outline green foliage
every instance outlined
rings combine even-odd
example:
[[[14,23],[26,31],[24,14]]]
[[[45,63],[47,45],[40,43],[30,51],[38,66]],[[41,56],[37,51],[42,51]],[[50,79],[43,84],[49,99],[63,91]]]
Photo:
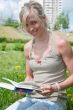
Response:
[[[23,51],[24,50],[24,46],[25,44],[20,42],[10,43],[3,42],[1,43],[0,44],[0,51],[10,51],[10,50]]]
[[[58,16],[54,26],[54,29],[57,30],[62,29],[60,28],[67,29],[69,26],[69,21],[68,14],[66,15],[63,13]]]
[[[6,42],[3,42],[1,46],[1,50],[4,51],[5,51],[7,43],[6,45]]]
[[[73,110],[73,87],[71,87],[67,89],[67,110]]]
[[[8,52],[4,51],[0,51],[0,81],[4,81],[2,79],[2,77],[6,77],[18,82],[20,82],[24,80],[25,76],[25,62],[24,53],[20,51],[10,51]],[[17,100],[25,96],[23,95],[21,95],[17,93],[4,89],[1,89],[0,87],[0,110],[5,110],[7,107],[8,106],[10,105]]]
[[[69,20],[68,13],[66,16],[63,12],[62,17],[62,23],[61,21],[62,25],[62,28],[67,29],[69,26]]]
[[[10,18],[8,18],[5,23],[4,25],[6,26],[10,26],[15,28],[19,27],[20,23],[19,25],[18,21],[14,20]]]
[[[2,42],[6,42],[7,39],[4,37],[0,37],[0,44]]]
[[[18,42],[22,43],[26,43],[31,39],[16,39],[10,38],[6,38],[3,36],[4,37],[0,37],[0,43],[4,42],[9,43],[17,43]]]
[[[70,87],[66,89],[67,95],[66,93],[67,99],[67,110],[73,110],[73,87]],[[67,77],[71,76],[70,75],[68,69],[66,72]]]
[[[24,49],[24,44],[20,43],[22,42],[17,42],[16,44],[15,42],[14,50],[19,51],[23,51]]]
[[[59,30],[62,24],[61,23],[61,18],[62,17],[58,16],[56,21],[54,27],[55,30]]]
[[[70,45],[73,46],[73,41],[69,41]]]

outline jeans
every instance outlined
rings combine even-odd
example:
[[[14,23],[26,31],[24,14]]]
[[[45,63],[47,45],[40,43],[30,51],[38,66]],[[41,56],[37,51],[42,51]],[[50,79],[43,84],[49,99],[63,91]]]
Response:
[[[38,99],[27,97],[26,97],[22,99],[17,101],[6,109],[4,110],[64,110],[64,108],[63,107],[58,105],[57,103],[49,101],[48,99]]]

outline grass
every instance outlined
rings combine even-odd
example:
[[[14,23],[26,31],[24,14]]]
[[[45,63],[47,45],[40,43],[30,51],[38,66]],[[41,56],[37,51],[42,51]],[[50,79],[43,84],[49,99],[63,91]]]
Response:
[[[30,36],[28,34],[24,34],[22,30],[21,32],[21,29],[16,29],[12,27],[6,26],[0,26],[0,37],[3,37],[11,39],[24,39],[22,40],[30,39]]]
[[[3,51],[0,51],[0,81],[4,81],[2,79],[2,77],[6,77],[18,82],[23,81],[25,77],[25,64],[24,53],[19,51],[11,51],[7,52]],[[0,110],[3,110],[8,106],[14,102],[22,97],[24,97],[14,92],[4,89],[0,89]]]
[[[6,51],[7,51],[11,50],[9,51],[14,50],[18,50],[21,49],[19,50],[23,49],[24,51],[24,44],[26,43],[14,42],[16,43],[11,43],[1,42],[0,45],[0,51],[4,49]]]

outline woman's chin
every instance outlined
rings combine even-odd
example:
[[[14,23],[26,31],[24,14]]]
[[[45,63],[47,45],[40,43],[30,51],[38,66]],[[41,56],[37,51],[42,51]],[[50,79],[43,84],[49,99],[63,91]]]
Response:
[[[31,35],[36,36],[37,36],[37,33],[34,33]]]

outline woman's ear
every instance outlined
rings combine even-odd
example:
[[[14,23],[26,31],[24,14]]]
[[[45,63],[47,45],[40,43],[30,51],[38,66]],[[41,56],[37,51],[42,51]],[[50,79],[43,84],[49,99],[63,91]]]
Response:
[[[45,20],[48,18],[45,16],[43,16],[42,19]]]

